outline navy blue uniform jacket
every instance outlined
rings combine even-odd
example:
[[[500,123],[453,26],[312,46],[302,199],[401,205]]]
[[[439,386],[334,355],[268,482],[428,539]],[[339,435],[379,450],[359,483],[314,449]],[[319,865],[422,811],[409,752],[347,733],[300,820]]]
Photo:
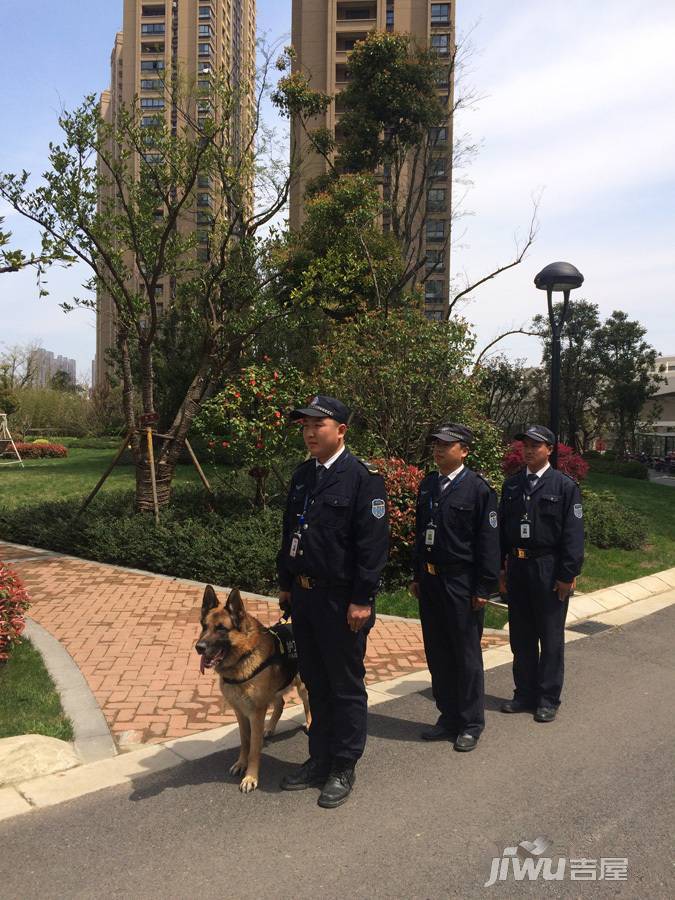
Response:
[[[486,598],[497,589],[500,560],[496,494],[486,481],[471,469],[465,468],[439,496],[439,473],[434,472],[426,476],[419,487],[416,510],[416,541],[414,557],[414,579],[419,582],[426,562],[441,566],[453,566],[464,564],[474,572],[474,595]],[[431,519],[437,522],[434,545],[430,547],[425,546],[425,532]],[[462,480],[455,485],[456,478]]]
[[[574,479],[549,466],[531,491],[528,487],[525,470],[507,479],[503,485],[500,509],[502,561],[505,561],[509,551],[518,548],[540,552],[550,551],[556,558],[554,578],[569,584],[581,572],[584,556],[584,531],[580,488]],[[528,540],[520,536],[520,523],[527,509],[532,535]]]
[[[277,560],[280,590],[290,591],[294,576],[302,574],[313,578],[329,587],[348,588],[350,602],[364,605],[373,602],[388,555],[389,535],[386,491],[383,478],[346,449],[327,471],[319,487],[315,489],[316,462],[313,458],[301,464],[293,474],[284,515],[282,544]],[[305,518],[299,552],[294,558],[290,556],[291,542],[304,510]]]

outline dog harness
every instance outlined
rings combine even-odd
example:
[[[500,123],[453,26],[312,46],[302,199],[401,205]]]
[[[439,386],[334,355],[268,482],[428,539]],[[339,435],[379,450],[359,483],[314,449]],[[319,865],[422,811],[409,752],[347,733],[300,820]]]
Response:
[[[277,648],[273,655],[264,660],[250,675],[242,679],[227,678],[223,675],[219,675],[223,682],[229,684],[242,684],[252,679],[266,668],[275,663],[286,662],[290,664],[291,669],[295,669],[284,686],[285,688],[293,679],[297,671],[297,650],[294,639],[291,625],[280,621],[275,625],[265,629],[275,637]],[[248,653],[239,660],[245,659],[252,654]]]

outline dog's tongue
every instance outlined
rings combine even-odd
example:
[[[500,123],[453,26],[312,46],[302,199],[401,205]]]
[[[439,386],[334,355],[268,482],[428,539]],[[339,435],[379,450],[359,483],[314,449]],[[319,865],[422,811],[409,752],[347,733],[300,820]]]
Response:
[[[204,675],[203,674],[205,670],[205,660],[204,655],[200,655],[200,675]]]

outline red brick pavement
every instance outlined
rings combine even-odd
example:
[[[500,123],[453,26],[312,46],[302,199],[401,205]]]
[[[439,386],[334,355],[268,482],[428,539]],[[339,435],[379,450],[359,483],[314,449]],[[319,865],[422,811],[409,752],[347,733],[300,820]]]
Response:
[[[0,559],[10,563],[22,578],[31,598],[30,616],[61,641],[80,668],[106,717],[113,736],[134,742],[158,742],[235,722],[233,711],[224,709],[216,678],[210,671],[201,676],[193,646],[199,631],[199,615],[203,585],[17,547],[0,542]],[[369,637],[367,657],[367,682],[371,684],[426,668],[420,628],[418,622],[380,617]],[[277,604],[249,597],[246,608],[266,625],[278,620]],[[505,637],[488,635],[484,640],[484,648],[505,643]]]

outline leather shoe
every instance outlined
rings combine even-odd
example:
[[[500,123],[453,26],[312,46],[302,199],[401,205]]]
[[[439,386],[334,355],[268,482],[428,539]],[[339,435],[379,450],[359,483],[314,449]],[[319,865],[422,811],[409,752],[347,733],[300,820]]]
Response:
[[[327,808],[335,808],[343,804],[347,799],[352,790],[355,780],[355,772],[354,765],[350,763],[334,764],[317,802],[320,807]]]
[[[330,773],[330,762],[313,758],[309,758],[305,763],[298,767],[296,771],[283,777],[280,783],[280,788],[283,790],[292,791],[301,790],[312,787],[322,787]]]
[[[438,723],[430,727],[421,731],[420,734],[421,739],[425,741],[455,741],[457,736],[456,734],[448,730],[442,725]]]
[[[456,739],[454,745],[454,750],[461,752],[468,752],[474,750],[478,743],[479,738],[477,736],[467,733],[462,733]]]
[[[521,701],[513,699],[515,700],[507,701],[501,705],[500,710],[503,713],[513,714],[511,713],[533,712],[533,707],[532,707]]]
[[[538,722],[551,722],[555,719],[557,712],[557,708],[553,707],[538,707],[534,715],[534,720]]]

